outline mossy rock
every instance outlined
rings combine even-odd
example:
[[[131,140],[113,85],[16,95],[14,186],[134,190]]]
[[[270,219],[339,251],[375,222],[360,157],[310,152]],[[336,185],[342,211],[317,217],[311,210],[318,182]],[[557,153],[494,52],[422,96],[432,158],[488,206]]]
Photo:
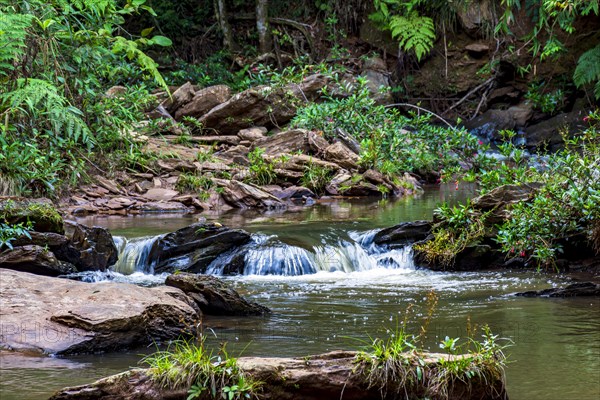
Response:
[[[51,201],[45,198],[35,199],[30,199],[15,197],[0,197],[0,222],[5,222],[11,224],[15,224],[31,222],[34,230],[38,232],[52,232],[60,234],[64,234],[63,219],[54,207]]]

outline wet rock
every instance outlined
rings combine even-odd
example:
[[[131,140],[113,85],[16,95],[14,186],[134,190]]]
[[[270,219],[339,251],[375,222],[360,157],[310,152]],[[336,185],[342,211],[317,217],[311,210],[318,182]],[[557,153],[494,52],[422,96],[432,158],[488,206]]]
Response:
[[[58,260],[54,254],[49,250],[38,245],[26,245],[22,246],[16,246],[11,250],[6,250],[0,254],[0,268],[5,268],[18,271],[31,273],[39,275],[52,276],[57,276],[77,272],[74,265]]]
[[[291,200],[300,199],[313,198],[317,197],[314,192],[307,188],[302,186],[292,186],[282,190],[279,194],[275,195],[283,200],[293,199]]]
[[[487,141],[498,142],[503,141],[498,132],[502,130],[509,130],[522,129],[527,125],[533,116],[533,110],[531,106],[527,104],[521,104],[505,110],[493,109],[489,110],[472,120],[465,123],[465,127],[472,133]]]
[[[0,300],[3,329],[0,338],[0,347],[15,351],[31,351],[50,354],[67,354],[100,352],[153,344],[157,341],[178,338],[186,332],[187,327],[194,325],[199,316],[191,306],[169,294],[177,289],[169,288],[147,288],[129,284],[111,283],[85,283],[64,279],[52,278],[4,269],[0,269]]]
[[[209,315],[232,316],[261,315],[271,312],[268,308],[253,302],[249,302],[240,295],[221,280],[213,276],[184,273],[177,273],[167,277],[165,284],[180,289],[187,295],[192,298],[203,313]]]
[[[236,230],[223,227],[218,224],[210,224],[196,223],[166,235],[155,241],[147,258],[153,262],[155,273],[182,271],[203,273],[211,262],[221,254],[246,243],[250,240],[250,235],[242,230]]]
[[[30,220],[35,231],[42,232],[52,232],[60,234],[64,234],[63,220],[59,213],[58,213],[49,199],[42,198],[36,199],[28,199],[20,197],[0,197],[0,218],[10,224],[17,224],[21,223],[25,224]]]
[[[222,197],[228,204],[235,208],[240,208],[244,209],[249,208],[260,208],[265,209],[284,208],[285,204],[281,200],[258,187],[254,185],[233,180],[227,181],[219,180],[219,185],[223,188]]]
[[[430,234],[432,225],[431,221],[425,221],[421,221],[405,222],[392,227],[386,228],[381,230],[376,233],[373,239],[373,242],[378,245],[387,245],[391,247],[403,247],[425,239]]]
[[[536,291],[531,291],[516,293],[517,296],[530,297],[570,297],[587,296],[585,297],[594,296],[600,296],[600,284],[591,282],[581,282],[577,283],[571,284],[563,288],[553,288]]]
[[[197,118],[207,113],[216,106],[225,102],[231,98],[231,91],[229,87],[225,85],[217,85],[196,91],[191,99],[191,100],[177,109],[174,116],[177,121],[181,120],[184,116]]]
[[[468,246],[458,254],[451,265],[443,265],[429,262],[423,253],[416,251],[414,253],[414,260],[417,265],[433,270],[462,271],[475,271],[487,269],[498,265],[499,261],[502,257],[488,245],[484,244],[476,244]],[[433,240],[432,235],[425,240]]]
[[[297,104],[312,100],[320,95],[320,90],[327,84],[328,80],[324,75],[311,75],[299,84],[294,84],[281,88],[262,86],[251,88],[235,95],[226,102],[217,106],[199,119],[205,128],[217,130],[221,134],[237,134],[240,130],[255,126],[263,126],[267,127],[282,126],[291,120],[296,113]]]
[[[354,170],[358,168],[358,163],[360,159],[359,155],[355,153],[349,148],[341,142],[337,142],[325,148],[324,155],[325,160],[332,162],[347,170]]]
[[[172,115],[182,106],[191,102],[194,97],[195,93],[193,86],[190,82],[186,82],[186,83],[173,92],[171,96],[165,100],[160,104],[163,107]]]
[[[60,259],[68,262],[76,266],[79,271],[105,271],[111,266],[115,264],[118,258],[118,251],[114,243],[113,237],[107,229],[100,227],[89,227],[79,224],[68,224],[69,230],[68,234],[69,240],[68,244],[54,249],[56,256]]]

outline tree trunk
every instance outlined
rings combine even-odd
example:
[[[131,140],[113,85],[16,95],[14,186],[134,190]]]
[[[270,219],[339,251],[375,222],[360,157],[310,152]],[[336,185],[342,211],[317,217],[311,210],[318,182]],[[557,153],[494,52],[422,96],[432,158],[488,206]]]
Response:
[[[235,50],[236,46],[234,41],[233,36],[232,30],[228,20],[228,14],[226,6],[225,0],[215,0],[215,9],[216,15],[218,22],[223,35],[223,42],[224,46],[227,50],[231,51]]]
[[[268,20],[268,10],[269,0],[256,0],[256,22],[259,39],[259,50],[261,54],[269,53],[272,47],[272,43],[269,25]]]

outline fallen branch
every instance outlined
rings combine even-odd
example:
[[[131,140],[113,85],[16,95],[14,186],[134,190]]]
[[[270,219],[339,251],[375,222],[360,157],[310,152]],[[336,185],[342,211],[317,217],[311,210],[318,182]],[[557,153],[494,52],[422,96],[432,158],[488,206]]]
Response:
[[[477,92],[484,87],[488,85],[494,81],[495,77],[492,76],[482,83],[470,91],[457,102],[449,108],[442,113],[442,115],[443,115],[457,107],[465,101],[472,95]]]
[[[446,120],[439,115],[433,112],[422,107],[407,103],[393,103],[395,104],[391,104],[384,106],[387,108],[395,107],[400,106],[405,107],[409,107],[417,109],[421,111],[426,112],[434,116],[444,123],[449,127],[454,130],[457,130],[457,128],[451,124]]]

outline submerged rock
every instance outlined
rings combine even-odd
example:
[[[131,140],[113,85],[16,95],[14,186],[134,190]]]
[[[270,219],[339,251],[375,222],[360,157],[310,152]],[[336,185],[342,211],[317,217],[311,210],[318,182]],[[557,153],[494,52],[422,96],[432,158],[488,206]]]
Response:
[[[146,288],[130,284],[114,283],[86,283],[63,279],[46,277],[4,269],[0,269],[0,318],[2,322],[2,334],[0,338],[0,348],[18,351],[31,351],[50,354],[67,354],[100,352],[151,344],[156,341],[178,338],[194,325],[200,316],[190,304],[175,298],[181,292],[173,288]]]
[[[239,316],[250,315],[261,315],[271,312],[268,308],[252,302],[249,302],[228,286],[221,280],[215,277],[208,275],[200,275],[185,273],[178,273],[167,277],[165,284],[180,289],[193,300],[203,313],[210,315],[235,315]]]
[[[155,273],[181,271],[205,273],[206,268],[216,257],[225,252],[242,245],[250,241],[250,236],[246,231],[226,228],[218,224],[211,224],[197,223],[167,234],[155,241],[150,252],[148,259],[152,261]]]

